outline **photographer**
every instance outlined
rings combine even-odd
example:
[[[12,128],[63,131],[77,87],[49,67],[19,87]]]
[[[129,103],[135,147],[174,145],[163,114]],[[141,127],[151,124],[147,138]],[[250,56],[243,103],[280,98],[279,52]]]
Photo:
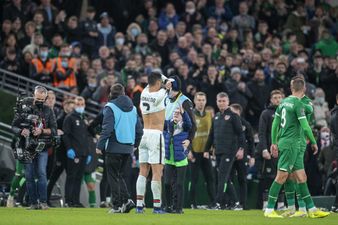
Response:
[[[25,175],[27,183],[27,190],[29,198],[30,207],[27,209],[41,209],[45,210],[48,209],[47,200],[47,184],[46,169],[48,157],[47,147],[51,145],[51,137],[55,136],[57,128],[55,116],[53,111],[49,107],[44,105],[44,103],[47,97],[47,89],[41,86],[36,86],[34,92],[34,98],[25,98],[24,109],[16,112],[12,125],[13,132],[18,136],[21,136],[20,140],[24,140],[24,136],[26,144],[27,143],[23,149],[25,151],[30,151],[32,155],[32,161],[25,162]],[[22,147],[24,141],[20,141]],[[29,119],[35,117],[37,119]]]

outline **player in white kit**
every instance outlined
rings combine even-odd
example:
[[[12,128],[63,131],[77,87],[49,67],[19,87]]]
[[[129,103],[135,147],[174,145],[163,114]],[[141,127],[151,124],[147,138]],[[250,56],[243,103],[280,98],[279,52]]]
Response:
[[[141,95],[140,106],[144,124],[144,132],[139,148],[139,152],[140,172],[136,183],[137,199],[136,213],[143,213],[144,201],[144,197],[146,189],[146,179],[149,173],[150,167],[152,170],[152,178],[151,187],[153,195],[153,204],[154,208],[153,213],[161,214],[165,212],[161,208],[161,182],[165,152],[164,141],[162,133],[164,125],[165,115],[165,106],[164,102],[167,95],[167,90],[163,86],[165,81],[167,89],[171,87],[170,83],[165,76],[157,72],[152,72],[148,78],[148,86],[143,91]]]

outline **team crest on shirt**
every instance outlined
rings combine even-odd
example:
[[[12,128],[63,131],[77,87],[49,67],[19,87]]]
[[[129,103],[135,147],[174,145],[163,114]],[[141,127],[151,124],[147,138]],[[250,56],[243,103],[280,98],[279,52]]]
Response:
[[[246,130],[246,126],[242,125],[242,131],[245,131]]]
[[[224,118],[226,121],[230,119],[230,115],[225,115]]]
[[[78,120],[74,121],[76,122],[76,126],[80,126],[80,121]]]

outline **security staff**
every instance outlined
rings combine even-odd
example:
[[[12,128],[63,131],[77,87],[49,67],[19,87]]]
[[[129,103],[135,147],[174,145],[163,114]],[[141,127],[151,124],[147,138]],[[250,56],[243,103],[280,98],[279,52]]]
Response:
[[[258,208],[264,208],[267,204],[267,194],[268,190],[272,183],[276,175],[277,171],[277,159],[272,157],[270,152],[271,138],[271,129],[275,111],[277,107],[281,101],[283,97],[282,91],[277,90],[273,90],[270,95],[270,104],[262,113],[259,120],[259,128],[258,132],[259,140],[259,144],[257,145],[256,158],[256,166],[258,171],[259,185],[259,191],[258,200],[257,204]]]
[[[196,198],[196,188],[198,180],[200,169],[207,184],[207,190],[210,202],[213,203],[215,199],[215,184],[209,152],[204,152],[205,147],[211,127],[212,123],[212,116],[210,112],[205,111],[205,106],[207,102],[207,98],[205,92],[196,92],[194,99],[195,107],[194,111],[196,123],[196,127],[197,125],[195,136],[192,142],[192,151],[190,151],[188,157],[190,161],[191,173],[190,199],[192,208],[197,209]]]
[[[86,118],[84,113],[85,107],[85,101],[83,97],[76,97],[75,102],[75,108],[73,112],[67,115],[63,123],[63,133],[64,131],[63,139],[65,146],[67,150],[67,165],[66,169],[67,175],[65,191],[66,204],[70,207],[83,207],[80,203],[79,199],[81,184],[85,170],[85,166],[91,162],[92,158],[89,154],[90,140],[91,136],[88,130],[88,122]]]
[[[47,45],[40,45],[39,50],[38,57],[34,58],[31,63],[30,68],[30,77],[34,79],[35,80],[42,82],[42,83],[51,84],[52,80],[52,73],[54,69],[54,62],[53,60],[48,58],[48,55],[49,49]]]
[[[130,199],[130,195],[123,177],[123,172],[127,164],[129,158],[134,149],[136,149],[139,145],[143,134],[142,125],[138,117],[136,108],[133,104],[130,98],[126,96],[124,87],[120,84],[116,84],[111,87],[109,96],[111,100],[106,105],[104,109],[103,116],[102,131],[98,142],[96,152],[101,155],[104,150],[106,153],[106,157],[105,161],[108,181],[111,188],[112,196],[112,202],[113,206],[109,213],[129,213],[131,209],[135,207],[134,202]]]
[[[229,185],[229,190],[233,191],[234,190],[232,182],[229,182],[231,172],[234,161],[237,159],[239,160],[243,158],[244,152],[244,133],[243,135],[241,120],[239,116],[230,110],[229,105],[229,96],[224,92],[222,92],[217,95],[217,104],[219,111],[214,117],[207,143],[205,148],[205,152],[209,152],[212,145],[214,145],[216,158],[218,169],[218,176],[217,193],[215,202],[216,204],[216,208],[220,208],[221,203],[225,202],[223,200],[224,193],[227,189],[227,185]],[[234,202],[238,202],[236,198]]]
[[[232,182],[234,182],[235,176],[237,173],[237,178],[239,186],[240,205],[236,208],[238,209],[247,209],[246,205],[247,197],[247,169],[246,165],[247,161],[247,158],[249,158],[249,165],[251,168],[254,164],[254,143],[253,130],[251,124],[242,117],[241,117],[242,127],[244,133],[245,139],[244,155],[243,159],[237,160],[235,160],[232,171]],[[238,115],[241,116],[243,108],[238,104],[233,104],[231,105],[230,106],[231,110]]]
[[[32,104],[32,112],[29,113],[39,116],[38,117],[33,129],[23,128],[21,124],[24,123],[27,118],[22,118],[22,115],[16,114],[12,123],[13,132],[17,135],[25,137],[37,138],[41,142],[45,143],[44,149],[36,155],[32,162],[25,164],[25,172],[27,191],[29,197],[30,209],[34,210],[39,209],[48,210],[47,199],[47,178],[46,171],[48,156],[47,148],[51,146],[51,142],[49,141],[51,137],[56,135],[57,129],[56,121],[54,113],[51,108],[43,104],[47,97],[47,89],[41,86],[36,86],[34,92],[34,98],[30,104]],[[35,178],[37,178],[37,183],[35,179]]]

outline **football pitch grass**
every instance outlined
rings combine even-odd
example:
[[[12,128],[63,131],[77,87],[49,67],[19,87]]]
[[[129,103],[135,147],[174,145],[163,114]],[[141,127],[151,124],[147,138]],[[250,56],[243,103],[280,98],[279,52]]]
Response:
[[[135,214],[134,209],[128,214],[108,214],[106,209],[86,209],[64,208],[52,208],[46,211],[39,210],[33,211],[29,211],[24,208],[0,208],[0,225],[21,225],[25,224],[44,225],[71,225],[76,224],[83,225],[87,224],[94,225],[108,224],[127,225],[131,224],[140,225],[194,225],[205,224],[216,225],[221,224],[242,225],[240,224],[261,225],[265,224],[272,225],[285,225],[290,224],[303,225],[329,225],[338,224],[338,214],[332,214],[325,218],[320,219],[300,218],[269,219],[263,217],[263,212],[258,210],[240,211],[226,211],[194,210],[186,209],[185,214],[181,215],[170,214],[158,215],[152,214],[152,209],[147,209],[145,214]]]

